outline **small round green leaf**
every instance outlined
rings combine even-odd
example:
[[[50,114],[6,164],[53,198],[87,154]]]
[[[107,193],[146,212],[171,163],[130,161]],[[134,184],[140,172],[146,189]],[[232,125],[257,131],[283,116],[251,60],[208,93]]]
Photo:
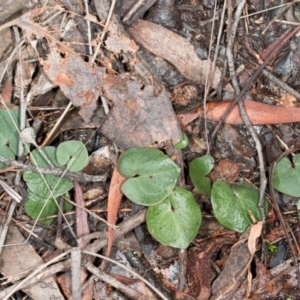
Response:
[[[273,180],[274,188],[280,192],[288,195],[296,197],[300,197],[300,154],[297,154],[292,158],[293,164],[288,158],[284,157],[278,162],[274,171],[274,176]]]
[[[210,196],[211,192],[211,182],[210,178],[206,177],[211,171],[213,168],[214,164],[214,160],[211,156],[207,155],[194,159],[190,164],[189,167],[189,174],[192,181],[197,191],[205,195]]]
[[[65,166],[66,164],[67,169],[70,171],[76,172],[82,170],[88,163],[88,153],[86,148],[82,142],[73,140],[71,141],[66,141],[62,143],[57,147],[56,156],[58,162],[61,166]]]
[[[198,204],[196,202],[192,193],[185,189],[176,187],[164,201],[154,206],[149,207],[146,216],[147,227],[153,237],[163,244],[182,249],[186,249],[198,233],[202,218],[202,214]]]
[[[174,148],[177,149],[185,149],[183,148],[187,147],[188,143],[188,137],[186,133],[184,131],[182,140],[174,145]]]
[[[255,218],[257,220],[261,220],[261,214],[257,206],[259,199],[259,191],[249,185],[244,183],[240,184],[235,184],[229,185],[222,181],[218,181],[213,184],[211,196],[211,199],[214,215],[220,224],[232,230],[239,232],[244,232],[253,222],[251,218],[251,213]],[[266,207],[267,209],[267,202],[265,202]]]
[[[15,157],[15,156],[11,149],[8,146],[4,145],[0,147],[0,156],[5,157],[3,158],[13,159],[14,161]],[[3,169],[7,167],[5,163],[0,162],[0,169]]]
[[[44,168],[50,167],[49,166],[45,159],[37,149],[36,149],[32,151],[30,155],[30,160],[33,165],[37,165]],[[51,163],[55,166],[60,167],[60,165],[57,161],[56,156],[56,147],[51,146],[47,146],[41,149],[41,150]]]
[[[118,162],[118,169],[121,175],[129,179],[125,181],[122,187],[122,191],[126,197],[135,203],[148,206],[157,204],[165,199],[174,187],[177,181],[181,169],[167,156],[159,150],[152,148],[132,148],[125,151],[121,156]]]

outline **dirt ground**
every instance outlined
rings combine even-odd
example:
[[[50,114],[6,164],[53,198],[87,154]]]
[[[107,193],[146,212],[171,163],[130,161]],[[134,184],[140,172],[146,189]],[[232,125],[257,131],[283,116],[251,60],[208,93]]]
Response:
[[[1,222],[0,245],[0,299],[188,299],[300,299],[299,278],[300,162],[300,92],[300,1],[226,0],[130,0],[126,1],[88,0],[11,1],[0,0],[0,214]]]

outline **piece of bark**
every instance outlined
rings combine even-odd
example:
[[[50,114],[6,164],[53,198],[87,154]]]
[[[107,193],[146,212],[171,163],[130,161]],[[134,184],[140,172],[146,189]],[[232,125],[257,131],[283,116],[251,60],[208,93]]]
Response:
[[[170,63],[187,79],[202,85],[205,85],[206,81],[206,76],[208,76],[212,68],[212,63],[210,59],[202,60],[198,57],[194,50],[194,46],[184,38],[173,32],[159,25],[143,20],[138,20],[129,30],[130,33],[138,43],[154,54]],[[216,66],[213,78],[211,82],[211,86],[216,89],[219,84],[221,76],[221,70]],[[228,85],[224,88],[227,90],[232,91],[232,87]]]

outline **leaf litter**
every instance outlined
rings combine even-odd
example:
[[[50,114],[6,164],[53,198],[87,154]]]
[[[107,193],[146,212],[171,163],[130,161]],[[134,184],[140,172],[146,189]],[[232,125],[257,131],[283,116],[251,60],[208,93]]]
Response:
[[[186,107],[187,101],[182,101],[178,107],[171,105],[172,92],[167,81],[163,84],[144,59],[142,46],[160,58],[172,64],[186,79],[204,87],[213,64],[210,57],[201,60],[196,54],[193,41],[208,35],[205,31],[208,23],[196,28],[193,19],[198,14],[212,12],[209,2],[196,5],[194,1],[182,1],[178,6],[166,5],[163,10],[179,9],[184,24],[169,27],[170,23],[161,20],[152,16],[152,21],[159,20],[159,25],[140,19],[126,30],[114,14],[109,25],[106,40],[100,41],[95,34],[90,41],[92,45],[103,44],[104,48],[99,49],[100,62],[96,60],[92,65],[84,53],[74,52],[86,48],[72,45],[72,40],[64,40],[55,26],[47,28],[40,20],[48,8],[35,9],[5,24],[4,27],[17,26],[21,28],[36,52],[39,63],[38,68],[50,81],[50,87],[42,89],[35,88],[36,83],[29,78],[38,75],[29,68],[23,79],[14,81],[20,93],[13,91],[9,79],[2,91],[5,102],[9,102],[12,94],[14,104],[17,97],[22,97],[24,86],[35,89],[35,98],[48,91],[56,98],[52,89],[55,85],[63,93],[64,100],[68,99],[78,109],[83,122],[75,122],[85,130],[95,129],[101,133],[98,145],[107,146],[110,151],[115,151],[117,146],[121,151],[131,147],[163,147],[166,140],[172,140],[174,144],[180,141],[182,137],[180,126],[184,127],[190,140],[199,144],[191,149],[191,142],[188,143],[188,148],[184,150],[187,164],[194,158],[205,154],[206,146],[200,146],[203,135],[202,130],[204,123],[199,117],[217,122],[230,105],[230,102],[211,103],[204,109],[199,101],[190,107]],[[253,235],[251,251],[243,239],[232,248],[225,266],[220,264],[224,272],[215,279],[207,263],[211,253],[198,252],[196,243],[190,248],[206,258],[196,264],[196,272],[205,266],[210,277],[205,281],[205,273],[196,276],[201,284],[200,291],[178,290],[175,284],[168,284],[177,295],[193,296],[198,299],[216,299],[228,292],[249,296],[251,289],[251,277],[248,268],[255,255],[256,241],[261,232],[257,229],[255,234],[250,232],[249,241]],[[211,148],[211,155],[217,161],[230,158],[236,165],[231,177],[240,181],[247,174],[250,181],[257,183],[257,166],[253,163],[256,152],[251,145],[243,148],[243,143],[248,145],[246,130],[227,125],[222,129],[218,145]],[[252,96],[252,100],[244,100],[252,124],[276,124],[298,122],[298,108],[275,106],[272,97],[263,100],[267,105],[253,99],[253,95],[260,94],[261,90],[256,90],[259,85],[249,88],[249,94],[245,99]],[[114,224],[117,220],[117,216],[126,217],[126,210],[131,209],[131,204],[126,201],[124,206],[120,192],[122,179],[112,180],[109,193],[115,192],[117,196],[108,196],[108,221]],[[263,59],[269,59],[269,65],[278,63],[274,58],[299,28],[282,33],[278,31],[279,39],[260,54]],[[213,75],[212,86],[216,91],[221,87],[223,91],[233,92],[228,80],[223,83],[222,64],[218,62]],[[100,22],[90,15],[86,19],[92,27],[101,27],[106,16],[103,7],[109,3],[105,1],[95,3]],[[72,139],[67,135],[72,135],[79,128],[69,119],[65,126],[61,126],[55,136],[63,140]],[[293,144],[292,133],[283,132],[285,127],[279,126],[264,133],[276,136],[280,133],[289,147]],[[90,235],[88,228],[93,226],[86,223],[86,215],[77,212],[77,227],[85,229],[79,235]],[[213,213],[207,197],[192,191],[207,214]],[[244,124],[236,107],[224,122],[233,124]],[[252,295],[269,294],[271,289],[257,285],[253,280]],[[111,107],[104,117],[99,104],[100,99]],[[278,99],[292,99],[293,105],[298,94],[282,94]],[[149,257],[144,253],[155,270],[160,256]],[[46,122],[54,122],[56,111],[48,117],[46,113],[41,114]],[[207,228],[204,224],[197,236],[208,238]],[[113,242],[113,228],[109,227],[109,250]],[[285,293],[285,286],[280,286],[270,294]],[[50,15],[55,11],[62,14],[66,12],[61,6],[55,6]],[[205,124],[207,139],[212,129],[212,123]],[[186,33],[179,30],[180,26],[188,29],[189,34],[195,35],[187,38]],[[139,73],[140,62],[147,70],[146,74]],[[295,87],[298,83],[287,77],[286,81]],[[223,252],[226,247],[225,243],[220,242],[219,251]],[[78,183],[75,184],[77,197],[81,198]],[[292,279],[286,292],[296,286]],[[218,179],[222,181],[225,173],[218,172]],[[86,39],[81,37],[73,42],[83,43]],[[44,137],[41,133],[37,138],[41,145]],[[85,187],[87,191],[95,187],[90,183]],[[44,51],[35,43],[40,39]],[[284,280],[278,275],[274,275],[273,280]],[[187,278],[194,280],[188,269]],[[72,116],[76,116],[78,110],[72,110]],[[247,61],[246,71],[252,70]],[[115,13],[119,13],[121,8],[117,5]],[[219,243],[212,242],[210,250]],[[176,24],[175,13],[171,13],[173,20]],[[273,92],[279,92],[270,83]],[[50,140],[58,145],[55,137]],[[245,278],[248,271],[248,287]],[[18,68],[27,68],[25,63]],[[241,254],[250,252],[241,259]],[[266,85],[264,81],[259,81],[261,85]],[[210,96],[214,101],[214,91]],[[183,106],[189,112],[182,111]],[[295,92],[289,88],[288,93]],[[256,268],[262,268],[258,263]],[[78,22],[77,27],[83,26]],[[31,294],[24,288],[25,293]],[[88,298],[94,297],[89,293]],[[162,26],[167,24],[168,29]],[[227,232],[220,233],[226,236]]]

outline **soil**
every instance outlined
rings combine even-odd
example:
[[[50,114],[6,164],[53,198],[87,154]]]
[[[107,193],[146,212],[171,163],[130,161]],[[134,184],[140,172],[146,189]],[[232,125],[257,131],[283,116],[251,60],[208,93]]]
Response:
[[[51,0],[46,1],[0,0],[0,7],[0,92],[0,181],[1,255],[0,272],[3,283],[0,289],[0,299],[140,299],[299,299],[299,190],[298,154],[300,142],[300,92],[300,46],[299,31],[300,7],[297,2],[227,1],[200,0],[86,1]],[[131,201],[122,187],[127,178],[118,167],[119,157],[130,148],[160,149],[159,156],[177,165],[178,175],[167,195],[171,195],[175,184],[189,193],[202,216],[194,236],[188,241],[192,229],[172,215],[174,225],[165,220],[154,230],[146,216],[147,207]],[[155,163],[137,155],[129,163],[134,181],[144,177],[144,162],[151,171],[147,176],[157,180],[151,193],[156,195],[168,185],[167,174],[156,179]],[[176,230],[189,245],[179,250],[174,241],[161,240],[154,231],[169,226],[170,237]],[[185,215],[189,206],[174,207],[170,203],[170,211]],[[183,149],[178,146],[184,133],[187,138]],[[192,211],[184,222],[189,222],[195,216]],[[191,165],[196,160],[198,164],[193,175]],[[86,152],[77,157],[77,147]],[[74,158],[73,168],[68,162]]]

